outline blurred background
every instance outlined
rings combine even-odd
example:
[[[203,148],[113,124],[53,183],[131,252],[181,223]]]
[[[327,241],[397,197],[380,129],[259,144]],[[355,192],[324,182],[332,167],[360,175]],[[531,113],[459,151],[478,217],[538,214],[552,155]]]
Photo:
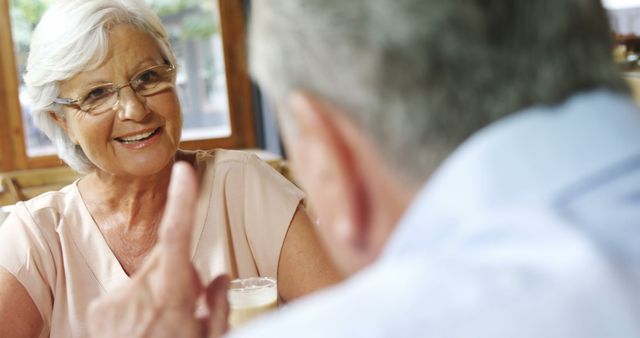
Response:
[[[613,56],[616,62],[624,73],[625,77],[629,83],[634,96],[637,101],[640,96],[640,0],[603,0],[603,4],[607,9],[615,43],[613,52]]]

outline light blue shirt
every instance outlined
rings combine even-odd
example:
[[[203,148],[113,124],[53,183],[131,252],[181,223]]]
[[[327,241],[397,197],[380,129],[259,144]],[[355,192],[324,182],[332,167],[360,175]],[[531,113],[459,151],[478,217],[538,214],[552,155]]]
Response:
[[[423,188],[401,220],[378,261],[340,285],[307,298],[274,315],[266,316],[232,335],[236,337],[364,337],[368,338],[383,337],[546,337],[569,338],[600,337],[640,337],[640,112],[628,98],[602,91],[576,95],[560,106],[531,108],[503,119],[478,132],[454,152]]]

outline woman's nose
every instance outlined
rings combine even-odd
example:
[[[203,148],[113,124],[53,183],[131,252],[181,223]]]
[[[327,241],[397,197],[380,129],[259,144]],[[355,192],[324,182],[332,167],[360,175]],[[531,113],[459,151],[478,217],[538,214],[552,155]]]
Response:
[[[150,112],[146,104],[146,99],[142,96],[138,95],[130,86],[125,86],[118,91],[118,100],[117,104],[119,109],[118,114],[120,119],[126,120],[142,121]]]

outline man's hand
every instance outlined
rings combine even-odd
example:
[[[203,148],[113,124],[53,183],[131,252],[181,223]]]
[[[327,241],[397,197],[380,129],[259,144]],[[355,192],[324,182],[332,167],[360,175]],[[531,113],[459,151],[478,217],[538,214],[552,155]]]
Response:
[[[141,267],[123,287],[91,304],[88,315],[89,332],[92,338],[136,337],[220,337],[226,330],[228,307],[226,297],[229,281],[227,276],[217,277],[205,290],[202,285],[195,270],[190,261],[190,240],[197,193],[196,177],[189,164],[179,162],[174,165],[164,214],[160,225],[158,242]],[[196,300],[204,292],[211,311],[207,319],[200,319],[195,316]]]

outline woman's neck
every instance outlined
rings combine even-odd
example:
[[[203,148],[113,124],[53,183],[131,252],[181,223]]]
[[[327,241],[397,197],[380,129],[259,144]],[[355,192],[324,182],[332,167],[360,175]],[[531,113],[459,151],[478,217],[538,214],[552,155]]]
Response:
[[[151,176],[139,177],[127,175],[115,175],[100,171],[96,171],[88,175],[79,182],[79,190],[89,210],[101,227],[112,227],[116,226],[124,230],[138,227],[155,228],[163,212],[173,163],[171,163],[160,172]]]

